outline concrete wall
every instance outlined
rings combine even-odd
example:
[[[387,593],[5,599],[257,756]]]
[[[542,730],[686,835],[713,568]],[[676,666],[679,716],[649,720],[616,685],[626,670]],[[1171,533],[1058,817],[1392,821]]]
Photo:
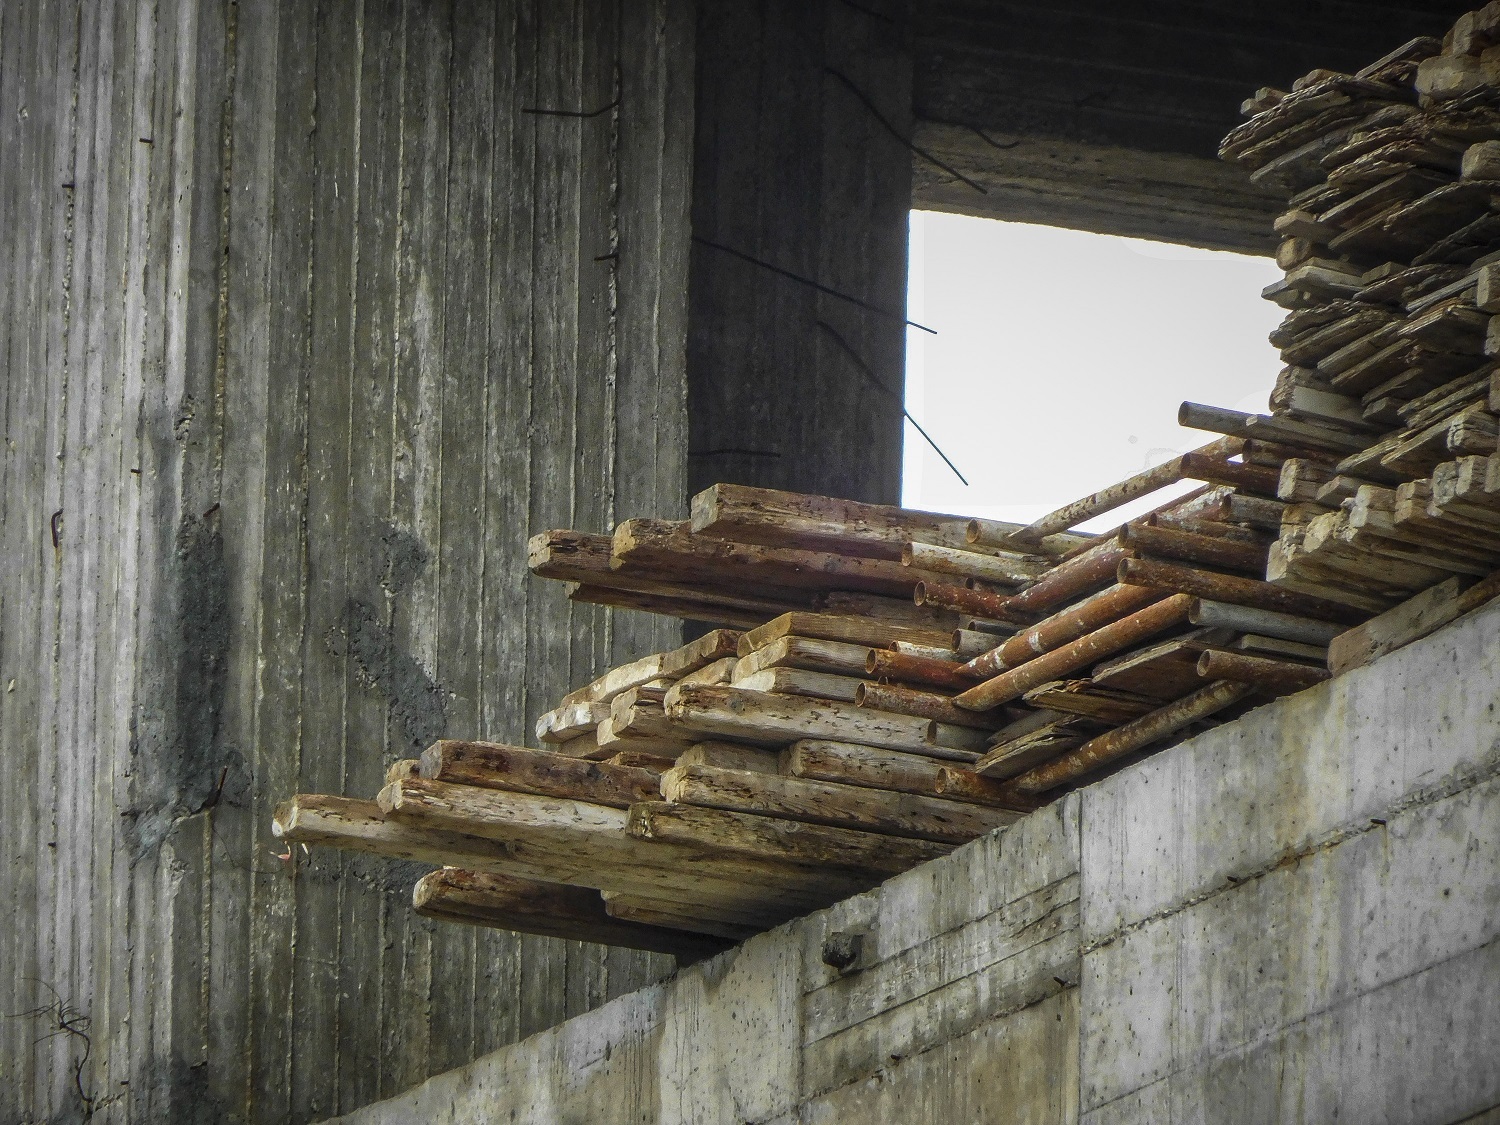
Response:
[[[901,139],[911,130],[911,67],[902,21],[908,0],[847,4],[840,0],[767,0],[700,4],[688,359],[691,492],[719,481],[803,490],[879,503],[899,501],[904,379],[907,242],[911,191],[911,154]]]
[[[1338,681],[1269,705],[1066,797],[1015,825],[855,898],[759,937],[709,962],[343,1119],[353,1125],[418,1121],[812,1123],[861,1121],[1260,1125],[1265,1122],[1474,1123],[1500,1121],[1500,703],[1499,604]],[[823,940],[833,931],[863,934],[863,956],[842,975],[821,963]]]
[[[268,830],[273,803],[298,790],[374,794],[388,764],[439,736],[517,739],[558,694],[607,665],[673,643],[676,623],[567,604],[561,585],[526,581],[525,537],[547,526],[608,527],[617,514],[682,510],[686,463],[685,344],[694,21],[690,3],[166,0],[41,1],[0,5],[0,378],[5,440],[0,566],[0,900],[13,907],[0,933],[0,1120],[305,1121],[366,1103],[656,979],[672,962],[620,951],[428,924],[411,916],[407,894],[417,870],[325,852],[281,859]],[[584,119],[530,114],[531,109],[593,110],[619,99],[618,111]]]

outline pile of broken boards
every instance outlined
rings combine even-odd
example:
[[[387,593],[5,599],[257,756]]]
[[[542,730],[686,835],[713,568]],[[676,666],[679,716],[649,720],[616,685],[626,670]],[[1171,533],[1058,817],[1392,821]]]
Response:
[[[858,891],[1011,821],[1078,784],[1272,697],[1322,680],[1328,640],[1368,615],[1348,606],[1274,587],[1259,579],[1283,505],[1272,497],[1280,467],[1234,460],[1248,443],[1231,437],[1053,515],[1054,530],[720,484],[694,499],[691,521],[628,520],[606,536],[559,530],[535,537],[530,548],[534,573],[572,583],[572,596],[640,608],[643,595],[668,612],[719,626],[681,648],[615,668],[570,693],[535,723],[535,748],[440,741],[418,761],[397,762],[375,800],[301,794],[277,811],[276,831],[287,841],[363,850],[443,866],[417,886],[416,909],[430,916],[697,956]],[[1064,527],[1194,474],[1239,481],[1207,485],[1107,534],[1081,535]],[[744,630],[749,599],[785,610]]]
[[[1277,495],[1288,504],[1268,561],[1268,581],[1378,614],[1440,584],[1451,598],[1492,571],[1500,558],[1500,423],[1500,131],[1500,3],[1463,16],[1444,40],[1418,39],[1354,75],[1317,71],[1296,82],[1290,92],[1262,90],[1244,106],[1251,118],[1227,137],[1220,155],[1251,170],[1251,179],[1289,193],[1288,209],[1276,223],[1285,278],[1265,293],[1289,312],[1272,339],[1286,363],[1271,399],[1272,418],[1250,422],[1232,412],[1184,406],[1184,423],[1244,437],[1282,427],[1299,432],[1319,453],[1285,463]]]

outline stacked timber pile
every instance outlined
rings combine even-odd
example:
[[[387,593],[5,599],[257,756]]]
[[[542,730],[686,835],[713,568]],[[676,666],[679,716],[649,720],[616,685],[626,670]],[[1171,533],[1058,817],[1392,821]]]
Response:
[[[1251,170],[1251,179],[1288,191],[1288,209],[1275,224],[1284,238],[1277,256],[1287,275],[1265,293],[1289,312],[1272,339],[1286,363],[1271,397],[1270,416],[1248,416],[1186,404],[1181,420],[1199,428],[1244,436],[1297,433],[1320,453],[1286,462],[1276,494],[1289,505],[1268,559],[1268,581],[1376,614],[1449,579],[1470,583],[1500,565],[1500,461],[1495,460],[1500,402],[1500,228],[1500,3],[1461,17],[1445,40],[1417,39],[1354,75],[1314,71],[1285,92],[1265,90],[1245,104],[1251,118],[1227,137],[1220,154]]]
[[[1013,820],[1089,776],[1275,695],[1321,680],[1327,641],[1362,615],[1258,580],[1282,505],[1267,496],[1280,469],[1237,460],[1245,443],[1231,437],[1078,502],[1029,527],[720,484],[695,498],[690,521],[628,520],[606,536],[554,530],[532,540],[533,570],[571,584],[572,597],[664,612],[721,626],[683,647],[625,664],[570,692],[535,722],[536,747],[445,741],[394,767],[374,799],[301,794],[278,810],[275,827],[282,839],[421,860],[441,867],[417,885],[416,909],[429,916],[697,956],[860,890]],[[1218,482],[1103,536],[1073,533],[1075,524],[1194,476]]]

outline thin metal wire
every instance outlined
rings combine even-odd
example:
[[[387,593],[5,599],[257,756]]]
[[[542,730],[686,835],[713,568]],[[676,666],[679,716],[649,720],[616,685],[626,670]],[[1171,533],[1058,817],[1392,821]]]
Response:
[[[833,68],[825,65],[824,72],[838,81],[856,97],[876,120],[899,142],[911,151],[980,193],[988,194],[984,187],[922,148],[906,137],[886,118],[882,115],[873,102],[852,80]]]
[[[695,234],[691,237],[694,242],[730,255],[751,264],[810,287],[818,291],[853,304],[857,306],[933,335],[938,334],[935,330],[905,318],[902,314],[881,307],[855,296],[834,289],[814,280],[726,245],[711,240]]]
[[[863,360],[840,334],[828,324],[820,320],[816,323],[820,329],[824,330],[849,357],[870,382],[880,391],[900,404],[903,415],[914,427],[962,483],[967,487],[971,485],[934,440],[906,409],[899,395],[885,384]]]

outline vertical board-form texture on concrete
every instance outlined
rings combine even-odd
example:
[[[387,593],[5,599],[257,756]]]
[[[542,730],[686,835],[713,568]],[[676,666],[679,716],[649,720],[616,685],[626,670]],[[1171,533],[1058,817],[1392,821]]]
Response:
[[[40,0],[0,5],[0,388],[4,444],[0,499],[0,903],[0,1121],[309,1121],[365,1104],[655,979],[671,964],[627,952],[430,924],[409,912],[412,870],[334,852],[285,854],[268,834],[273,802],[296,791],[375,792],[389,763],[441,736],[520,739],[526,718],[604,667],[672,643],[658,620],[567,604],[561,586],[526,581],[525,537],[550,525],[606,528],[616,514],[680,509],[685,487],[685,333],[694,15],[675,0],[502,0]]]
[[[693,491],[719,481],[808,491],[872,502],[895,503],[899,495],[905,335],[906,250],[911,193],[910,26],[907,1],[768,0],[699,4],[688,372],[691,434],[689,480]]]
[[[1500,656],[1498,604],[1366,668],[1259,709],[1079,791],[1001,831],[716,958],[346,1118],[349,1125],[617,1122],[711,1125],[842,1125],[853,1122],[1133,1125],[1491,1125],[1500,1120]]]

